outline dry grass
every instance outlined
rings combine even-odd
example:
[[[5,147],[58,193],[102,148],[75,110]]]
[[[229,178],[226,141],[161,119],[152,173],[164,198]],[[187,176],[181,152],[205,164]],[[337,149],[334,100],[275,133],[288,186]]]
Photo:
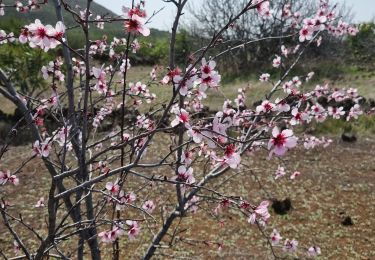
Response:
[[[272,214],[267,233],[276,227],[284,238],[296,238],[302,247],[317,245],[323,249],[321,259],[375,259],[375,162],[372,155],[375,150],[375,142],[372,135],[370,139],[360,138],[358,143],[348,145],[336,140],[332,146],[326,149],[309,151],[297,149],[282,161],[276,159],[266,160],[267,154],[263,152],[243,158],[245,166],[236,174],[230,171],[225,177],[233,175],[232,181],[223,183],[217,182],[211,185],[220,185],[219,190],[229,195],[240,196],[254,203],[258,203],[269,195],[274,198],[281,199],[288,197],[292,200],[293,210],[285,216]],[[159,249],[157,259],[267,259],[272,256],[269,249],[256,227],[249,225],[244,217],[232,211],[224,212],[217,218],[212,216],[213,205],[201,204],[199,212],[195,216],[189,215],[183,218],[179,228],[181,240],[176,240],[172,249]],[[11,213],[20,212],[26,222],[33,224],[37,230],[46,230],[45,219],[47,215],[46,209],[37,209],[33,207],[38,199],[47,195],[50,178],[39,159],[35,159],[31,164],[27,165],[20,176],[20,187],[0,186],[0,196],[12,202]],[[156,232],[161,223],[161,205],[166,205],[166,211],[171,210],[175,203],[174,186],[165,184],[155,184],[138,194],[139,198],[146,196],[156,201],[158,206],[155,216],[157,223],[149,220],[142,223],[143,234],[133,241],[128,241],[125,236],[122,240],[122,259],[139,259],[152,238],[150,231]],[[270,88],[267,84],[250,81],[222,85],[220,92],[210,91],[206,104],[213,110],[220,109],[225,98],[232,99],[236,97],[238,88],[249,87],[249,104],[262,98]],[[375,98],[374,77],[349,78],[332,83],[339,87],[357,87],[363,96]],[[16,147],[12,147],[1,162],[0,170],[6,169],[15,170],[18,164],[30,155],[31,145]],[[158,158],[168,150],[170,141],[163,136],[158,136],[148,152],[147,161]],[[273,178],[278,164],[285,166],[289,173],[295,170],[301,171],[302,175],[294,182],[286,177],[276,182]],[[132,67],[130,82],[142,79],[148,80],[151,67]],[[12,239],[7,235],[0,235],[0,249],[8,255],[12,255]],[[150,89],[162,100],[167,99],[171,93],[170,86],[154,86]],[[37,244],[35,239],[24,229],[16,225],[17,230],[27,237],[26,244],[35,250]],[[173,177],[173,170],[169,168],[161,168],[149,174]],[[140,181],[131,177],[126,190],[135,190]],[[341,222],[345,216],[350,216],[354,222],[354,226],[343,226]],[[12,109],[0,96],[1,110],[11,113]],[[74,241],[63,245],[67,251],[74,251]],[[111,246],[104,246],[104,258],[109,257]],[[223,250],[219,251],[215,242],[224,244]],[[0,234],[4,234],[4,226],[0,223]],[[201,169],[195,169],[196,176],[200,175]],[[124,212],[131,215],[135,213],[128,209]],[[275,249],[279,255],[283,254],[281,250]],[[224,228],[220,225],[219,221],[224,221]],[[259,181],[264,189],[259,189]],[[306,258],[299,254],[300,259]],[[143,201],[137,201],[140,206]],[[169,242],[170,236],[164,242]],[[97,185],[103,187],[104,183]]]
[[[273,198],[282,199],[288,197],[292,200],[293,210],[284,217],[273,213],[267,232],[276,227],[284,238],[294,238],[299,240],[301,248],[318,244],[322,249],[322,259],[372,259],[375,255],[375,240],[373,235],[375,231],[375,215],[373,210],[375,206],[375,164],[372,153],[375,149],[375,141],[368,139],[362,139],[357,143],[348,145],[337,141],[327,149],[307,151],[298,149],[292,152],[281,161],[276,159],[266,160],[267,155],[264,151],[243,159],[244,165],[238,173],[230,172],[224,177],[233,176],[231,181],[220,184],[223,180],[214,182],[211,186],[219,186],[219,190],[227,195],[240,196],[254,203],[258,203],[269,195]],[[159,250],[157,259],[183,258],[192,259],[267,259],[272,256],[269,249],[256,227],[249,225],[244,217],[230,210],[221,214],[217,217],[213,217],[212,211],[215,205],[201,204],[197,214],[184,217],[178,230],[182,231],[178,236],[184,239],[175,241],[173,248]],[[44,219],[47,215],[46,209],[37,209],[32,207],[40,197],[46,195],[49,183],[48,174],[42,170],[41,162],[37,159],[24,170],[20,177],[21,185],[16,189],[11,186],[2,187],[1,196],[13,200],[12,213],[20,212],[26,221],[35,225],[37,230],[46,229],[45,221],[37,221]],[[137,194],[139,198],[145,196],[154,200],[158,206],[155,215],[157,223],[150,220],[142,223],[143,234],[135,241],[128,241],[125,236],[122,240],[122,253],[124,259],[139,259],[149,243],[152,236],[148,230],[156,231],[161,222],[160,214],[161,205],[165,205],[170,211],[175,203],[173,185],[165,184],[155,184]],[[31,147],[18,147],[11,149],[2,162],[2,168],[14,169],[19,162],[28,155]],[[168,149],[168,140],[159,136],[149,151],[146,161],[158,158]],[[273,179],[275,170],[279,164],[284,165],[289,173],[298,170],[303,173],[295,182],[285,178],[277,181]],[[8,253],[11,251],[11,239],[7,236],[1,236],[0,243],[1,249]],[[163,168],[148,174],[168,176],[173,176],[173,169]],[[139,181],[131,177],[128,181],[127,190],[134,190]],[[344,226],[340,223],[348,215],[354,220],[354,226]],[[30,237],[26,243],[35,249],[36,241]],[[104,254],[108,256],[111,246],[104,246]],[[63,248],[72,250],[74,244],[65,244]],[[225,246],[221,252],[217,248],[216,242]],[[26,235],[28,233],[18,225],[17,228]],[[124,214],[136,214],[130,210],[126,210]],[[195,169],[196,176],[200,175],[201,170]],[[219,221],[224,221],[224,227],[221,227]],[[0,231],[4,232],[4,227],[0,224]],[[276,249],[279,255],[283,254],[281,250]],[[166,237],[165,242],[169,242],[170,237]],[[260,182],[264,189],[259,188]],[[137,201],[140,206],[143,201]]]

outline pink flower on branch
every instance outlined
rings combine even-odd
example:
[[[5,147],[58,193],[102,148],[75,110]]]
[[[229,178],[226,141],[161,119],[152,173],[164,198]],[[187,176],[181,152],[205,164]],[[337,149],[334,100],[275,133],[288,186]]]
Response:
[[[134,240],[139,233],[140,231],[140,226],[139,226],[137,221],[127,220],[126,223],[130,228],[128,232],[128,236],[130,240]]]
[[[31,48],[39,47],[45,51],[56,48],[60,43],[60,41],[63,41],[63,36],[65,33],[65,26],[61,21],[57,22],[55,29],[53,26],[49,25],[44,26],[39,19],[36,19],[35,22],[28,25],[24,28],[19,39],[21,43],[26,43],[29,39],[29,44]]]
[[[277,176],[275,176],[275,180],[276,180],[286,175],[286,173],[284,167],[278,166],[278,170],[277,168],[275,175]]]
[[[267,73],[263,73],[260,77],[259,79],[262,83],[263,82],[269,81],[270,76],[271,75]]]
[[[291,180],[293,180],[299,176],[300,176],[301,173],[298,171],[297,171],[293,172],[293,173],[290,177]]]
[[[133,14],[124,24],[127,31],[132,33],[141,34],[144,36],[149,36],[150,34],[150,28],[149,30],[146,26],[145,28],[145,23],[144,18],[141,17],[136,14]]]
[[[188,184],[192,184],[196,181],[195,180],[193,173],[193,168],[189,167],[189,168],[184,167],[183,165],[179,167],[177,171],[178,171],[178,175],[174,178],[172,178],[179,182],[183,182]]]
[[[156,206],[155,205],[153,201],[149,200],[148,200],[142,205],[142,209],[146,211],[147,213],[151,214],[154,210]]]
[[[114,183],[112,182],[108,182],[106,185],[106,189],[109,191],[111,195],[116,196],[118,195],[120,190],[120,186],[118,184],[119,180],[117,179]]]
[[[120,226],[116,225],[115,225],[112,230],[108,231],[104,231],[99,233],[98,236],[101,240],[102,242],[107,243],[111,243],[113,242],[123,234],[124,232]]]
[[[269,151],[270,149],[270,157],[274,154],[277,156],[281,156],[285,154],[288,149],[293,148],[297,145],[297,139],[294,135],[292,130],[286,129],[281,132],[280,131],[278,127],[274,127],[272,131],[272,137],[269,141],[268,146]]]
[[[283,250],[286,252],[295,252],[297,249],[298,243],[299,242],[294,239],[292,240],[286,239],[284,245]]]
[[[11,175],[10,171],[8,170],[4,172],[2,171],[0,171],[0,185],[4,185],[8,182],[9,182],[16,186],[19,184],[19,180],[17,176],[15,175]]]
[[[189,114],[186,110],[182,109],[180,109],[180,110],[176,112],[176,118],[171,122],[171,126],[174,127],[180,124],[183,124],[187,129],[191,128],[189,122],[190,119]]]
[[[281,234],[275,229],[274,228],[270,236],[270,239],[273,246],[278,245],[280,241],[283,238],[279,235]]]
[[[255,208],[254,213],[253,213],[249,216],[248,221],[250,224],[254,224],[257,222],[259,224],[264,226],[268,221],[268,220],[270,217],[270,215],[268,211],[269,203],[269,201],[264,201],[260,203],[260,205]]]
[[[300,30],[299,35],[299,40],[300,42],[309,41],[313,38],[313,34],[314,30],[309,27],[304,27]]]
[[[47,140],[41,143],[38,140],[34,142],[33,149],[33,155],[37,155],[39,157],[47,157],[49,156],[51,147],[50,146],[49,140]]]
[[[236,152],[236,148],[234,144],[230,144],[226,146],[224,154],[223,162],[229,166],[230,168],[235,169],[239,167],[241,160],[240,154]]]
[[[308,247],[307,254],[308,256],[312,258],[316,257],[321,254],[321,249],[319,247],[313,246],[309,248]]]

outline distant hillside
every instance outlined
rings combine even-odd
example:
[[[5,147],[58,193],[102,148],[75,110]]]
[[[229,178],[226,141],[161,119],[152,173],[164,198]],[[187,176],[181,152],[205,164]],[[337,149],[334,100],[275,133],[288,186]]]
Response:
[[[9,9],[6,10],[6,15],[0,18],[0,29],[9,29],[17,31],[18,27],[33,21],[36,19],[40,19],[45,24],[55,24],[57,20],[56,18],[54,6],[52,1],[49,1],[49,3],[43,6],[40,10],[36,10],[26,13],[20,13],[15,10]],[[104,30],[100,30],[96,28],[91,31],[91,39],[99,39],[104,34],[111,38],[116,37],[120,38],[125,36],[125,35],[121,21],[116,23],[106,24]],[[90,9],[93,13],[93,18],[97,15],[104,15],[117,16],[112,12],[101,5],[93,2]],[[75,29],[68,32],[68,37],[72,45],[79,45],[82,41],[83,37],[81,33],[80,29]],[[161,31],[156,29],[151,29],[151,37],[147,40],[154,42],[160,39],[169,37],[169,33],[165,31]],[[66,26],[69,27],[75,24],[73,17],[70,13],[64,11],[63,14]],[[77,5],[81,7],[81,9],[85,9],[86,0],[67,0],[73,8]],[[14,4],[14,0],[4,0],[3,4]]]
[[[56,18],[54,6],[52,0],[47,4],[42,6],[41,10],[34,10],[30,12],[26,13],[20,13],[15,11],[11,9],[7,9],[7,13],[8,15],[3,18],[10,16],[19,18],[24,19],[28,21],[32,21],[38,18],[44,23],[49,23],[51,24],[56,23]],[[102,15],[107,14],[115,16],[113,12],[98,4],[93,2],[90,8],[94,15]],[[84,10],[86,5],[86,0],[68,0],[68,2],[73,8],[78,5]],[[64,12],[64,16],[65,22],[67,26],[74,24],[74,21],[72,17],[68,12]],[[3,3],[6,4],[14,4],[14,0],[4,0]],[[1,17],[0,21],[3,19]]]

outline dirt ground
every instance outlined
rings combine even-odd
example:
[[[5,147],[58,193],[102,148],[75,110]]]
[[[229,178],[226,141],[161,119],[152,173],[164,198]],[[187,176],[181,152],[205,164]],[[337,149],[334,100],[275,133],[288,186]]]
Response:
[[[276,227],[283,238],[297,239],[301,249],[314,245],[320,246],[322,253],[320,259],[375,259],[375,139],[362,137],[355,143],[344,143],[337,139],[327,148],[318,148],[309,151],[297,149],[281,160],[276,159],[268,160],[265,151],[244,158],[245,165],[238,173],[232,172],[226,177],[234,176],[229,182],[222,181],[211,185],[220,186],[219,190],[228,195],[238,196],[257,204],[265,198],[283,199],[290,198],[292,202],[292,210],[285,215],[277,215],[271,209],[271,218],[265,233],[269,234]],[[157,259],[271,259],[271,252],[257,227],[247,223],[246,218],[230,210],[214,217],[212,213],[213,206],[201,205],[198,213],[184,217],[178,230],[181,232],[174,241],[173,248],[165,248],[158,250]],[[32,208],[40,197],[47,194],[49,181],[48,175],[41,171],[41,162],[37,160],[27,166],[20,177],[20,186],[15,188],[9,185],[0,187],[1,197],[11,201],[13,205],[13,210],[19,210],[26,221],[30,223],[37,223],[37,230],[44,227],[43,221],[37,221],[46,217],[45,209]],[[139,259],[152,237],[148,234],[130,242],[124,236],[123,243],[123,259]],[[10,168],[20,162],[31,147],[13,147],[1,163],[1,168]],[[3,233],[5,227],[0,223],[0,249],[8,255],[12,255],[12,239]],[[286,168],[288,175],[276,181],[273,176],[279,164]],[[295,180],[290,180],[289,175],[297,169],[302,174]],[[165,195],[158,185],[150,189],[158,191],[151,196]],[[341,223],[349,216],[354,225],[345,226]],[[276,248],[276,254],[281,257],[285,256],[280,248]],[[27,244],[33,247],[37,241],[28,239]],[[307,257],[300,254],[288,257],[302,259]],[[157,224],[151,224],[148,228],[155,231]],[[218,244],[222,244],[222,249],[218,251]],[[108,245],[104,253],[112,248]],[[170,236],[164,241],[169,242]],[[167,187],[173,190],[173,186]],[[157,218],[159,225],[161,220]]]

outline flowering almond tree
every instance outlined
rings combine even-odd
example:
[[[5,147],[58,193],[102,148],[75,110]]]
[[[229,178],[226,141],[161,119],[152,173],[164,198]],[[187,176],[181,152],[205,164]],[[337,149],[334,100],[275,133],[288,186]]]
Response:
[[[10,245],[1,245],[1,254],[6,258],[12,257],[12,252],[4,250],[12,245],[17,259],[43,259],[47,257],[82,259],[89,256],[93,259],[123,259],[124,255],[133,256],[140,254],[140,249],[124,253],[123,245],[144,237],[142,250],[143,258],[148,259],[166,248],[173,248],[174,240],[185,235],[178,230],[187,216],[195,217],[203,205],[209,205],[213,219],[226,211],[238,211],[244,222],[261,232],[275,258],[288,254],[313,257],[321,253],[318,245],[301,245],[294,239],[285,238],[270,224],[269,197],[256,202],[244,194],[228,194],[211,185],[221,179],[230,180],[228,173],[243,168],[245,158],[261,150],[268,150],[268,160],[277,160],[299,146],[309,149],[329,145],[330,140],[305,135],[298,126],[312,122],[322,122],[328,118],[352,120],[361,115],[360,97],[355,89],[330,89],[328,85],[318,86],[312,91],[304,91],[302,87],[314,75],[292,75],[294,68],[309,45],[320,45],[323,36],[329,34],[334,36],[355,35],[357,30],[335,15],[337,7],[324,0],[317,2],[315,13],[311,18],[293,14],[293,5],[288,5],[288,15],[274,11],[273,6],[279,1],[248,0],[239,13],[229,18],[220,30],[215,33],[208,45],[197,51],[190,63],[179,69],[175,63],[175,44],[179,21],[189,0],[164,0],[177,8],[171,32],[169,62],[166,70],[153,68],[148,79],[131,82],[128,77],[132,71],[130,55],[143,47],[136,39],[150,35],[144,0],[123,8],[123,15],[115,17],[94,14],[90,10],[93,0],[86,0],[86,7],[73,7],[64,0],[38,1],[16,1],[12,4],[5,4],[0,0],[0,15],[7,15],[7,10],[13,8],[20,12],[30,12],[47,4],[55,6],[57,23],[50,25],[38,19],[14,32],[0,31],[0,44],[23,44],[47,52],[58,48],[63,55],[51,61],[40,69],[44,79],[50,83],[50,89],[42,97],[25,96],[12,81],[12,68],[0,68],[0,94],[16,105],[23,115],[22,120],[15,125],[0,152],[0,159],[8,155],[16,132],[24,129],[31,132],[34,140],[28,156],[14,168],[6,169],[0,164],[1,205],[0,212]],[[235,100],[225,100],[220,111],[207,115],[202,113],[208,94],[219,95],[221,78],[216,66],[222,56],[231,51],[267,39],[254,39],[208,57],[207,52],[214,53],[222,35],[245,13],[265,19],[281,19],[289,35],[274,35],[280,39],[280,51],[270,58],[270,70],[258,76],[263,83],[273,87],[258,107],[251,107],[246,103],[251,91],[240,89]],[[41,219],[38,228],[31,225],[28,218],[20,216],[22,201],[14,201],[6,193],[13,189],[22,190],[25,166],[41,160],[45,169],[38,169],[39,174],[49,174],[50,183],[39,183],[49,187],[49,192],[39,195],[32,206],[37,210],[46,210],[47,218]],[[105,29],[106,23],[117,23],[124,31],[124,38],[90,40],[91,28]],[[81,49],[73,49],[65,32],[78,26],[85,38]],[[63,10],[74,17],[75,25],[65,25],[62,14]],[[105,122],[115,116],[117,122],[111,131],[104,132]],[[152,91],[157,88],[167,89],[169,95],[160,99]],[[93,57],[108,54],[109,60],[100,65]],[[275,180],[287,174],[282,166],[277,169]],[[54,121],[52,126],[44,124],[47,118]],[[300,172],[292,173],[291,179],[298,178]],[[20,228],[27,230],[21,236]],[[282,44],[285,38],[289,44]]]

